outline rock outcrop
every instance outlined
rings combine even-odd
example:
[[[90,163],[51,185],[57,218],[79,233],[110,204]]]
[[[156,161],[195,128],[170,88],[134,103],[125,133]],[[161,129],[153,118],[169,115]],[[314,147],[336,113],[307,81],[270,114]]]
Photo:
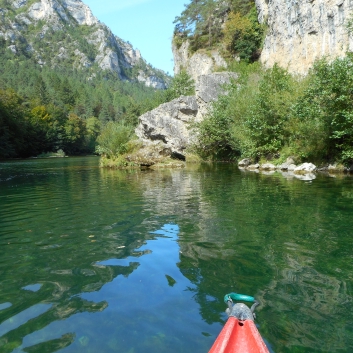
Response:
[[[186,70],[187,73],[196,81],[199,76],[211,74],[215,68],[219,67],[226,68],[227,64],[217,50],[213,50],[210,54],[200,51],[190,55],[190,46],[189,41],[185,40],[178,49],[174,42],[172,47],[174,59],[174,75],[179,74],[182,70]]]
[[[137,81],[142,82],[147,86],[159,89],[165,89],[170,78],[162,71],[155,69],[143,59],[140,52],[131,45],[113,34],[109,28],[98,20],[92,13],[89,7],[80,0],[39,0],[35,1],[23,0],[16,0],[0,9],[0,36],[12,44],[7,47],[16,55],[18,51],[18,43],[27,44],[27,52],[42,66],[56,67],[62,65],[63,60],[78,69],[90,69],[93,75],[98,70],[115,72],[121,80]],[[62,39],[53,41],[52,36],[63,31]],[[132,74],[134,66],[141,68],[137,74]],[[61,38],[57,34],[56,38]]]
[[[158,144],[163,143],[162,148],[170,150],[170,153],[182,158],[183,152],[190,143],[192,139],[188,129],[189,125],[196,120],[198,110],[198,106],[195,97],[180,96],[182,97],[175,99],[172,101],[161,105],[155,109],[142,115],[139,119],[140,122],[135,131],[136,135],[146,144]]]
[[[158,147],[163,155],[168,151],[170,155],[180,159],[185,159],[185,151],[188,146],[194,142],[197,135],[193,128],[193,124],[201,121],[209,111],[210,107],[210,103],[216,100],[220,94],[225,93],[223,85],[230,82],[231,77],[236,79],[237,75],[233,73],[223,72],[199,76],[196,83],[196,96],[182,96],[170,102],[161,105],[155,109],[139,117],[139,124],[135,131],[144,146],[153,146],[154,151]]]
[[[268,67],[272,67],[276,63],[293,73],[306,74],[317,58],[325,57],[331,59],[344,56],[347,50],[353,50],[353,37],[349,36],[346,27],[347,21],[352,15],[353,5],[353,1],[349,0],[308,0],[304,1],[292,0],[255,0],[258,11],[259,22],[267,24],[268,30],[260,60]]]

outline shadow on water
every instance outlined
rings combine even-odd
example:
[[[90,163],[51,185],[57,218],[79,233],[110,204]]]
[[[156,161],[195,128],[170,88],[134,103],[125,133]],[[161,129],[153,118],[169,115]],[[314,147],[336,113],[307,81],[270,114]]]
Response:
[[[0,164],[0,352],[136,352],[207,352],[226,321],[224,295],[232,291],[255,296],[263,303],[258,312],[259,331],[276,352],[345,352],[353,350],[353,316],[351,312],[353,271],[352,254],[353,204],[352,179],[327,179],[319,177],[310,184],[300,180],[288,180],[277,174],[267,175],[242,173],[232,165],[207,165],[180,170],[150,171],[119,171],[98,169],[96,158],[15,162]]]

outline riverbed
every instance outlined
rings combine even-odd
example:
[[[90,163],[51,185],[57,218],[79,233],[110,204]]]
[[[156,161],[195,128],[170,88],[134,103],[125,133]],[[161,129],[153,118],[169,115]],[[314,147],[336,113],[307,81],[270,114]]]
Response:
[[[0,171],[0,351],[47,353],[54,352],[77,353],[208,352],[227,319],[223,298],[226,293],[235,292],[254,296],[262,303],[257,312],[256,325],[270,350],[277,353],[326,352],[353,352],[353,313],[352,309],[353,259],[353,177],[331,178],[319,174],[315,180],[286,179],[278,173],[267,175],[243,172],[231,164],[192,165],[180,170],[130,171],[100,169],[98,157],[88,157],[1,162]]]

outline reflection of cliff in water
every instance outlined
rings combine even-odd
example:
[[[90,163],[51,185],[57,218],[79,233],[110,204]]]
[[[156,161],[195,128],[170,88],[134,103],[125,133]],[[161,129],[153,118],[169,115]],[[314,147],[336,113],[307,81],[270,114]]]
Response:
[[[183,228],[181,229],[180,244],[183,255],[196,259],[225,258],[235,253],[233,249],[224,246],[224,242],[225,236],[232,237],[236,229],[225,230],[227,221],[222,219],[217,211],[217,207],[204,195],[208,193],[205,186],[211,179],[211,175],[214,171],[211,166],[190,166],[185,170],[163,170],[155,171],[141,181],[143,188],[143,193],[147,208],[149,208],[151,213],[160,216],[165,216],[175,220],[183,219]]]
[[[321,273],[309,264],[304,254],[293,254],[289,252],[283,255],[286,263],[272,281],[259,295],[259,299],[264,305],[262,315],[265,319],[264,331],[278,337],[282,336],[284,346],[296,349],[303,349],[313,351],[338,352],[347,351],[347,347],[352,347],[353,341],[350,328],[347,324],[347,314],[351,312],[352,296],[346,281],[340,279],[341,275],[335,276]],[[324,340],[317,339],[325,336]]]
[[[180,261],[178,265],[182,274],[196,286],[191,290],[194,294],[194,299],[200,306],[200,313],[207,323],[225,322],[223,296],[230,291],[238,291],[250,294],[267,283],[266,279],[261,275],[264,270],[271,272],[270,267],[264,262],[261,269],[258,265],[260,246],[254,245],[249,238],[240,236],[230,214],[222,213],[219,203],[223,204],[222,200],[214,202],[216,198],[220,198],[219,188],[224,189],[224,180],[214,172],[219,166],[206,165],[195,167],[195,170],[168,170],[154,171],[150,178],[146,177],[142,182],[146,205],[151,208],[151,213],[174,220],[180,225],[181,229],[178,242],[180,247]],[[239,179],[239,173],[233,174],[234,180]]]
[[[350,219],[353,210],[350,196],[346,191],[348,186],[346,181],[329,181],[318,178],[313,185],[297,180],[285,180],[281,176],[249,175],[241,176],[230,167],[227,173],[214,173],[206,166],[199,169],[197,173],[177,170],[159,172],[158,177],[144,181],[145,190],[144,195],[149,205],[153,205],[152,211],[158,214],[173,215],[181,226],[179,241],[181,251],[179,269],[194,285],[195,300],[199,303],[202,316],[208,323],[225,320],[223,295],[231,291],[257,296],[263,304],[259,309],[258,319],[264,336],[280,347],[286,346],[290,349],[333,352],[353,347],[353,340],[347,320],[351,320],[350,307],[352,300],[351,290],[353,269],[347,244],[351,244]]]

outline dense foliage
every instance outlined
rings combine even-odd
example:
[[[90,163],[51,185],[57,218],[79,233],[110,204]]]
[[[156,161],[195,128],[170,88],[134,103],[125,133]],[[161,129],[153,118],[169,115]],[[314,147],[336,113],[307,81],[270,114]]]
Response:
[[[152,89],[137,83],[123,82],[115,74],[98,72],[92,77],[84,70],[76,70],[69,66],[63,65],[54,70],[46,66],[41,67],[32,58],[20,53],[15,55],[7,48],[10,43],[0,38],[0,107],[1,111],[0,138],[0,158],[35,156],[44,152],[54,152],[60,149],[69,154],[90,153],[94,152],[96,147],[95,141],[101,127],[110,121],[128,120],[132,125],[137,123],[137,117],[159,104],[159,95]]]
[[[224,37],[224,41],[226,48],[231,55],[237,55],[241,60],[250,61],[252,62],[258,59],[260,53],[260,49],[262,44],[263,34],[264,31],[262,26],[258,23],[256,7],[252,7],[248,14],[244,16],[239,12],[231,12],[226,23],[223,31]]]
[[[353,56],[349,55],[343,59],[337,59],[331,63],[324,60],[317,62],[308,77],[300,79],[292,76],[285,70],[277,66],[264,70],[257,64],[247,65],[246,69],[240,65],[234,69],[243,72],[240,80],[232,84],[228,90],[228,95],[222,97],[214,105],[213,111],[200,125],[199,142],[195,149],[201,156],[208,159],[232,159],[240,157],[251,157],[256,160],[278,158],[283,159],[291,155],[300,160],[309,160],[318,162],[329,161],[339,161],[348,164],[353,162]]]
[[[180,16],[176,17],[175,22],[175,33],[174,42],[179,45],[188,38],[191,50],[195,51],[199,49],[209,48],[220,45],[225,48],[229,56],[236,55],[247,61],[253,61],[257,59],[259,55],[264,31],[262,26],[258,23],[256,10],[254,1],[250,0],[230,0],[226,1],[214,0],[191,0],[189,4],[185,5],[185,9]]]

